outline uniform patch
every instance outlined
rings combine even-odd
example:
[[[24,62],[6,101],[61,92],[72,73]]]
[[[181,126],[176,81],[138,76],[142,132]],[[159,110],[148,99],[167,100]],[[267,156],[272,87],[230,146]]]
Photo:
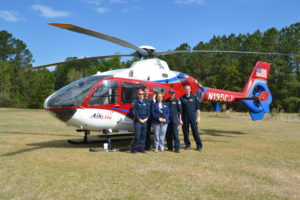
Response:
[[[193,102],[193,99],[189,99],[190,102]]]
[[[173,100],[172,104],[176,104],[175,100],[174,102]]]

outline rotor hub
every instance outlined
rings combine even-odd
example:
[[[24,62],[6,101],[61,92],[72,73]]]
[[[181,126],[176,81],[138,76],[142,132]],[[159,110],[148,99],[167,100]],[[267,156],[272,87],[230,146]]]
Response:
[[[154,56],[154,52],[157,50],[152,46],[144,45],[139,47],[139,48],[146,50],[148,54],[145,58],[153,58]]]

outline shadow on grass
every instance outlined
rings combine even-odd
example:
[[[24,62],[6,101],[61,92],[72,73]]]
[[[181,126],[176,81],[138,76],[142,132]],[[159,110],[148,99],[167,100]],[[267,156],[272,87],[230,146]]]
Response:
[[[201,129],[201,134],[205,135],[216,136],[231,137],[236,137],[233,135],[242,135],[246,134],[245,132],[235,131],[226,131],[222,130],[210,129]]]
[[[44,142],[26,144],[28,146],[33,148],[27,148],[16,150],[16,151],[3,154],[0,156],[12,156],[18,154],[46,148],[97,148],[102,149],[103,143],[107,143],[106,137],[102,135],[100,136],[93,135],[88,137],[88,142],[90,143],[84,144],[70,144],[66,139],[60,140],[56,140]],[[236,131],[227,131],[212,129],[201,129],[201,135],[219,136],[226,137],[235,137],[232,135],[242,135],[247,133]],[[116,149],[129,150],[129,145],[132,140],[133,136],[124,137],[112,136],[112,147]],[[13,132],[6,132],[4,133],[20,134],[37,135],[66,136],[70,137],[70,135],[59,135],[51,134],[35,133]],[[224,141],[205,139],[202,141],[211,142],[215,142],[228,143],[228,141]],[[77,137],[75,140],[80,141]],[[183,141],[180,142],[183,144]]]
[[[46,136],[44,135],[51,136],[58,136],[71,137],[71,135],[56,134],[42,133],[30,133],[26,132],[14,131],[0,131],[0,134],[6,134],[8,136],[14,134],[29,135],[37,135]]]
[[[101,148],[103,147],[103,143],[107,143],[107,139],[102,136],[91,136],[87,138],[89,143],[81,144],[71,144],[66,140],[56,140],[44,142],[34,143],[30,143],[26,145],[31,147],[33,148],[28,148],[20,149],[16,151],[3,154],[0,156],[12,156],[18,154],[46,148],[88,148]],[[124,138],[116,137],[112,137],[111,142],[112,140],[112,147],[116,149],[128,149],[129,147],[130,142],[132,141],[132,137],[128,136],[129,137],[122,137]],[[81,141],[81,140],[77,138],[73,140],[76,141]]]

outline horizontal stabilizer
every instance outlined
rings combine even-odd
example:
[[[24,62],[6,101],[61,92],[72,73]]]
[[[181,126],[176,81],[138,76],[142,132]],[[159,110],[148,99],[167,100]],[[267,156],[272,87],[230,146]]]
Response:
[[[239,97],[235,99],[238,100],[260,100],[258,101],[262,102],[267,100],[270,93],[271,92],[263,91],[259,96],[249,97]]]

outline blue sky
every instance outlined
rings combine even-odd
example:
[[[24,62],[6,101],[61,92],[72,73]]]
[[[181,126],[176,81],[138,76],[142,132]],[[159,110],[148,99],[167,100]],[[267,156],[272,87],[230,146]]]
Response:
[[[181,44],[187,42],[193,47],[201,41],[207,42],[215,35],[223,35],[244,33],[252,33],[257,29],[264,31],[272,27],[279,29],[300,21],[300,0],[294,0],[178,0],[1,0],[0,13],[0,30],[5,30],[13,34],[13,36],[24,41],[33,55],[34,60],[33,65],[39,65],[62,61],[71,56],[86,57],[119,53],[131,53],[131,50],[106,41],[50,26],[46,23],[70,23],[117,37],[127,41],[137,46],[146,45],[154,46],[159,52],[175,48]]]

